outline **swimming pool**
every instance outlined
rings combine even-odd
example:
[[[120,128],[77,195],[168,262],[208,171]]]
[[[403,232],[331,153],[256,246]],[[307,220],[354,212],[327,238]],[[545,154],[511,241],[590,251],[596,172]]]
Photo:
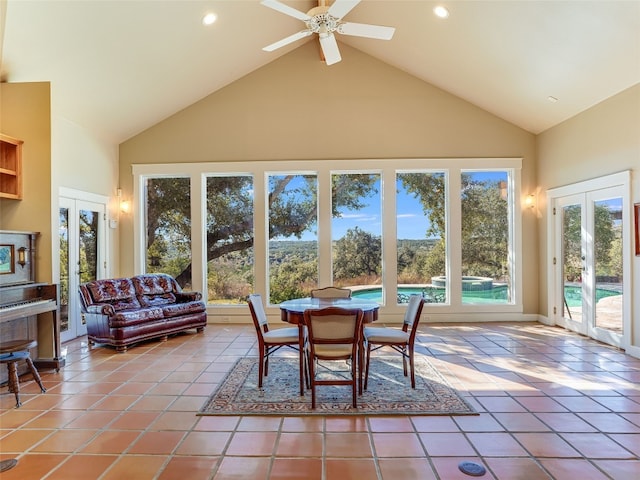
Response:
[[[462,290],[463,303],[477,303],[508,304],[508,287],[505,285],[494,284],[490,290]],[[398,287],[398,296],[403,299],[413,294],[424,294],[426,298],[431,299],[431,303],[444,303],[445,295],[445,291],[443,288],[429,287],[401,287]],[[581,287],[566,285],[565,288],[565,299],[569,307],[578,307],[582,306]],[[353,291],[351,296],[355,297],[382,302],[382,287],[372,287]],[[617,295],[621,293],[612,289],[596,288],[596,302],[604,298]]]

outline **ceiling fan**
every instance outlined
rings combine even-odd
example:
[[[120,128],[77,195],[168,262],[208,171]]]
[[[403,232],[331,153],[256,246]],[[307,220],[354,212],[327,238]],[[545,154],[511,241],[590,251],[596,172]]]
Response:
[[[293,8],[276,0],[262,0],[261,4],[270,8],[303,21],[307,28],[263,48],[264,51],[272,51],[317,32],[324,60],[328,66],[341,61],[340,54],[334,33],[385,40],[391,40],[396,28],[391,27],[341,21],[346,14],[348,14],[361,0],[335,0],[330,7],[326,7],[326,0],[319,0],[319,5],[313,8],[306,13]]]

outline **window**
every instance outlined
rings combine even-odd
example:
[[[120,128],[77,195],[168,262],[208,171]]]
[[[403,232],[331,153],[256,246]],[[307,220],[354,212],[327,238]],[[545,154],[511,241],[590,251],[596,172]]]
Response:
[[[208,176],[206,183],[207,214],[206,225],[207,294],[208,302],[219,304],[244,304],[247,296],[253,292],[254,278],[254,223],[253,176],[249,175]]]
[[[192,278],[191,251],[191,218],[190,195],[190,179],[178,177],[147,178],[145,188],[145,204],[146,208],[145,223],[146,242],[145,273],[167,273],[174,277],[183,289],[191,289]]]
[[[409,294],[421,293],[429,303],[447,303],[446,272],[446,177],[444,172],[407,172],[397,174],[396,178],[397,264],[398,303],[408,303]]]
[[[333,285],[341,287],[359,287],[377,285],[382,285],[382,211],[380,187],[382,177],[378,174],[337,173],[332,175],[331,193],[332,203],[332,249]]]
[[[183,286],[194,284],[194,289],[204,292],[212,315],[234,315],[223,309],[245,306],[248,293],[263,292],[270,308],[287,299],[308,296],[311,289],[332,284],[353,289],[353,295],[377,299],[386,310],[401,316],[409,294],[420,293],[436,312],[521,312],[521,255],[515,250],[521,245],[519,211],[521,159],[390,159],[359,161],[344,160],[143,165],[134,166],[137,194],[145,198],[135,237],[147,254],[136,257],[142,271],[164,271],[176,277]]]
[[[504,171],[485,171],[463,171],[461,178],[461,193],[460,197],[462,216],[461,226],[462,260],[462,302],[468,304],[495,303],[511,303],[511,290],[510,241],[509,188],[509,173]]]
[[[267,205],[268,209],[269,295],[270,303],[275,304],[288,299],[307,296],[311,290],[318,285],[317,184],[317,175],[287,174],[269,175]]]

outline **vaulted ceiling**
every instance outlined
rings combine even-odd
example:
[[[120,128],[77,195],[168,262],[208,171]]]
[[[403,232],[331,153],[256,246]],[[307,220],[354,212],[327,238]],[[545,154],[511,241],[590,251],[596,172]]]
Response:
[[[261,5],[259,0],[190,1],[186,0],[69,1],[55,0],[1,0],[2,80],[12,82],[51,81],[53,111],[58,114],[118,144],[178,111],[307,42],[319,42],[316,34],[269,53],[261,48],[305,28],[301,21]],[[640,0],[561,1],[480,1],[364,0],[345,16],[346,21],[396,27],[395,36],[389,41],[337,35],[338,40],[451,93],[533,133],[540,133],[640,81]],[[303,13],[319,4],[313,1],[280,0]],[[446,6],[450,14],[446,20],[436,17],[432,10],[437,4]],[[218,21],[206,28],[201,21],[206,12],[215,12]],[[347,53],[341,62],[325,68],[334,70],[350,59]]]

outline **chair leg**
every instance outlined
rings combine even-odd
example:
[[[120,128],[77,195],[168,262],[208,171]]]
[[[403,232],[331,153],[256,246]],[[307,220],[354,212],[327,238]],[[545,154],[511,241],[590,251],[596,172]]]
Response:
[[[307,381],[306,377],[305,368],[304,363],[305,365],[304,354],[302,350],[300,350],[299,357],[299,365],[300,387],[300,396],[304,396],[304,388]]]
[[[358,345],[358,370],[357,368],[358,382],[359,394],[362,395],[363,393],[363,378],[364,356],[364,341],[361,339]]]
[[[308,367],[312,401],[311,399],[312,409],[316,409],[316,391],[315,378],[314,359],[308,354]]]
[[[400,352],[402,354],[403,360],[403,366],[404,376],[406,377],[408,376],[407,361],[407,357],[406,346],[403,346]]]
[[[263,348],[259,348],[259,369],[258,376],[259,374],[258,384],[258,388],[262,388],[263,377],[264,369],[264,363],[266,359],[265,356],[265,352]]]
[[[16,401],[16,408],[18,408],[22,405],[20,401],[19,392],[19,381],[17,373],[17,362],[11,362],[7,364],[8,368],[8,383],[9,391],[14,393]]]
[[[31,372],[35,381],[36,381],[40,388],[42,393],[46,393],[46,390],[42,383],[41,378],[30,357],[28,357],[25,359],[29,369]]]
[[[352,404],[354,408],[357,408],[357,387],[356,382],[358,382],[361,389],[361,384],[358,380],[358,375],[357,370],[356,359],[353,359],[351,367],[352,379]],[[360,355],[358,352],[358,358]]]
[[[367,348],[365,365],[364,382],[364,390],[367,390],[368,383],[369,369],[370,359],[371,349],[371,345],[368,341],[367,344]]]
[[[308,387],[308,379],[306,373],[305,361],[304,340],[304,334],[303,325],[299,323],[298,328],[298,340],[299,360],[300,366],[299,364],[300,373],[299,371],[300,379],[300,396],[304,396],[304,392],[305,386]]]
[[[415,375],[414,356],[414,352],[413,348],[410,348],[409,351],[410,372],[411,376],[411,385],[412,389],[415,389]]]

